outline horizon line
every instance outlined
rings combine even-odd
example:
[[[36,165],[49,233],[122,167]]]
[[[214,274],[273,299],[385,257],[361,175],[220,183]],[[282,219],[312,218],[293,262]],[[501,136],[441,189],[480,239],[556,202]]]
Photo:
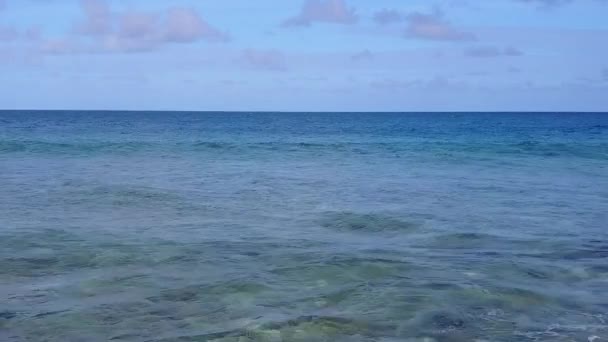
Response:
[[[140,109],[0,109],[0,112],[118,112],[141,113],[151,112],[154,113],[164,113],[168,112],[181,113],[240,113],[263,114],[322,114],[326,113],[331,114],[364,114],[368,113],[387,114],[414,114],[427,113],[431,114],[435,113],[440,114],[450,113],[459,114],[480,114],[484,113],[489,114],[523,114],[528,113],[551,114],[608,114],[608,111],[578,111],[566,110],[562,111],[548,110],[503,111],[491,110],[493,111],[481,111],[477,110],[473,111],[462,110],[432,111],[338,111],[321,111],[317,110],[311,111],[295,111],[273,110],[177,110],[168,110],[156,109],[152,110]]]

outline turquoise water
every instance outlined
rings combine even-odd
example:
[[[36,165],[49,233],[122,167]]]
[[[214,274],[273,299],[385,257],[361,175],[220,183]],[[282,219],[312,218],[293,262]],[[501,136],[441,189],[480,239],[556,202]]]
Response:
[[[600,341],[608,340],[608,114],[520,114],[236,113],[0,112],[0,341]]]

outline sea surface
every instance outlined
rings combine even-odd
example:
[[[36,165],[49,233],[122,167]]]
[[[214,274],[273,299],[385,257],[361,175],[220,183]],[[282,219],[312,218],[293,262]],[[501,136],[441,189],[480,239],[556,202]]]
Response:
[[[0,111],[0,341],[383,341],[608,341],[608,113],[257,113],[110,112]]]

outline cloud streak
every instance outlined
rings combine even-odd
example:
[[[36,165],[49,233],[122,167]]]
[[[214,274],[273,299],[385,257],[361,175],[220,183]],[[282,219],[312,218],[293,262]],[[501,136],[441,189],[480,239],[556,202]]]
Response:
[[[471,41],[476,40],[476,36],[472,33],[458,29],[451,24],[445,17],[443,13],[439,8],[435,8],[431,13],[414,12],[406,13],[393,9],[383,9],[377,12],[373,15],[373,19],[376,24],[384,26],[402,23],[406,23],[404,35],[406,38],[441,41]]]
[[[76,24],[75,31],[84,34],[93,35],[100,35],[109,34],[112,29],[112,17],[109,6],[104,0],[81,0],[80,2],[81,8],[85,16],[84,20]]]
[[[520,50],[511,46],[503,48],[499,48],[494,46],[477,46],[465,50],[465,55],[469,57],[482,58],[510,57],[515,57],[522,56],[523,52]]]
[[[56,49],[60,46],[72,46],[83,45],[81,41],[76,40],[59,44],[57,41],[46,44],[51,47],[48,51],[64,51],[111,52],[137,52],[148,51],[160,48],[168,44],[180,44],[193,43],[199,41],[229,41],[229,36],[215,28],[205,21],[195,9],[187,7],[174,7],[158,12],[150,12],[131,10],[123,12],[113,12],[105,0],[80,0],[81,8],[84,14],[84,19],[77,22],[74,26],[73,32],[86,40],[89,46],[66,49]]]
[[[563,5],[574,2],[572,1],[574,0],[514,0],[514,1],[522,3],[534,4],[535,6],[536,4],[539,9],[549,9]],[[608,0],[595,0],[595,2],[601,3],[608,4]]]
[[[570,2],[570,0],[515,0],[523,3],[527,3],[539,5],[545,7],[551,7],[564,4]]]
[[[384,9],[375,13],[373,17],[374,22],[380,25],[387,25],[395,23],[403,22],[407,17],[399,11],[394,9]]]
[[[469,86],[461,81],[456,81],[443,76],[436,76],[429,79],[419,79],[405,80],[393,79],[391,78],[372,81],[369,85],[373,88],[385,91],[395,91],[407,89],[416,89],[437,90],[455,88],[463,89]]]
[[[295,16],[290,18],[283,22],[282,27],[309,26],[314,23],[352,24],[356,23],[358,20],[355,9],[348,6],[344,0],[306,0],[303,5],[299,13]]]
[[[193,9],[189,8],[178,8],[170,8],[166,14],[166,20],[163,35],[164,41],[178,43],[190,43],[202,39],[210,41],[225,41],[229,39],[228,35],[211,26]]]
[[[41,38],[41,32],[39,28],[33,26],[25,28],[23,27],[20,28],[15,26],[3,25],[0,22],[0,42],[31,41],[35,41]],[[4,1],[0,0],[0,12],[3,12],[6,6]]]
[[[457,29],[449,22],[445,19],[443,13],[437,9],[430,14],[415,12],[411,13],[406,16],[407,25],[405,33],[405,37],[410,38],[430,40],[441,41],[472,41],[476,40],[476,36],[472,33]]]
[[[354,62],[362,62],[373,61],[375,57],[373,53],[370,50],[366,49],[354,54],[349,58]]]
[[[262,70],[267,71],[286,71],[287,69],[285,57],[282,53],[276,50],[267,50],[249,49],[245,49],[241,55],[241,61],[248,67],[252,69]]]
[[[19,35],[18,31],[15,28],[7,26],[0,26],[0,41],[12,41],[18,39]]]

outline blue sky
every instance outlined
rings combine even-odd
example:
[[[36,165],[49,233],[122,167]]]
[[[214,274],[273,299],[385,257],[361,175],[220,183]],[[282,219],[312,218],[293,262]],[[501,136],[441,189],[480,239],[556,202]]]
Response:
[[[346,111],[607,111],[608,104],[608,0],[398,0],[114,0],[0,0],[0,109],[119,109],[142,110]]]

